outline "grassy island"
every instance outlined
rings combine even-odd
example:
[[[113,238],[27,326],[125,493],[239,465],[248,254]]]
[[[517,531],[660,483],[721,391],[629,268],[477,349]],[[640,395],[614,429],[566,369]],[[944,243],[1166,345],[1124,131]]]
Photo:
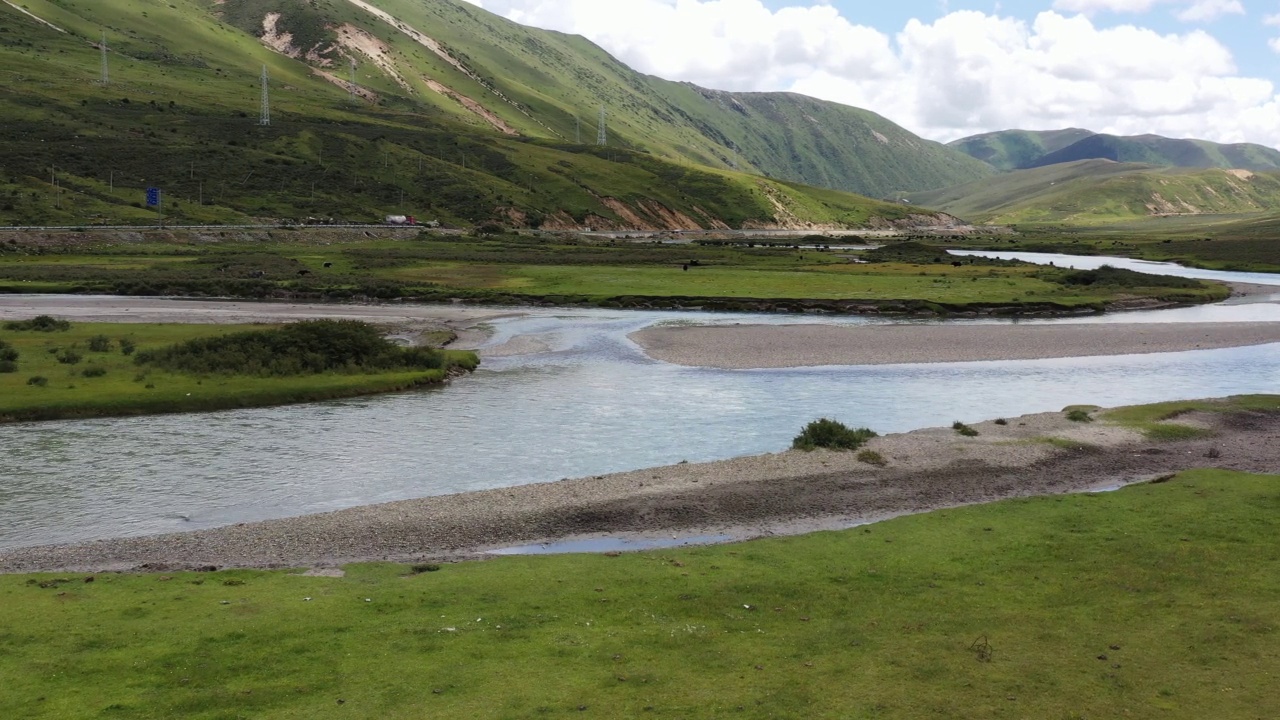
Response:
[[[473,353],[422,348],[402,348],[383,338],[376,327],[354,321],[317,320],[282,326],[237,326],[140,324],[73,323],[45,317],[0,325],[0,422],[203,411],[297,403],[395,391],[441,383],[453,372],[474,369],[479,361]]]
[[[173,295],[326,300],[356,298],[519,304],[587,305],[645,308],[699,308],[720,310],[933,313],[1067,313],[1218,301],[1230,294],[1223,285],[1125,272],[1086,277],[1065,269],[950,255],[942,246],[896,241],[880,251],[857,251],[821,235],[786,240],[745,240],[668,243],[646,239],[517,234],[476,235],[400,232],[398,237],[370,237],[364,232],[303,228],[259,233],[209,231],[133,233],[129,239],[91,232],[0,244],[0,292],[80,292],[128,295]]]

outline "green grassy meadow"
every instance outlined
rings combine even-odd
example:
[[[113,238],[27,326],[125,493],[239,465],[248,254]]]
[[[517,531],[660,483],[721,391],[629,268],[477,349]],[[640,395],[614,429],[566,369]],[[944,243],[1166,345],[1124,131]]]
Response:
[[[699,718],[1259,718],[1280,714],[1274,679],[1280,671],[1280,554],[1274,541],[1280,509],[1280,477],[1205,470],[1112,493],[1021,499],[905,517],[861,528],[716,546],[627,554],[503,558],[444,566],[430,573],[390,564],[350,565],[344,578],[305,577],[289,571],[146,574],[53,574],[0,576],[0,716],[17,718],[640,717]]]
[[[441,382],[448,370],[421,370],[368,373],[330,373],[291,376],[197,375],[167,371],[137,364],[134,356],[122,353],[123,342],[134,345],[137,352],[168,346],[188,340],[262,328],[266,326],[74,323],[70,330],[49,332],[8,330],[0,323],[0,339],[20,352],[16,372],[0,373],[0,422],[202,411],[297,403],[410,389]],[[449,352],[450,362],[473,368],[476,361],[473,353]],[[109,340],[109,350],[95,352],[90,348],[92,339],[100,336]],[[80,357],[73,365],[65,362],[69,352]],[[44,378],[45,383],[33,384],[32,378]]]
[[[171,236],[167,242],[114,243],[91,235],[84,243],[55,246],[0,245],[0,292],[96,292],[127,295],[188,295],[341,299],[353,297],[443,299],[458,297],[473,301],[626,304],[661,298],[732,298],[770,300],[866,301],[870,303],[930,302],[955,310],[986,306],[1102,307],[1117,300],[1142,297],[1174,302],[1208,302],[1226,298],[1227,289],[1215,285],[1181,288],[1163,287],[1158,279],[1124,286],[1067,284],[1067,271],[1030,265],[965,259],[959,266],[934,247],[883,262],[864,262],[858,253],[753,244],[667,244],[545,235],[460,236],[423,234],[415,240],[368,239],[362,233],[274,232],[263,241],[230,240],[199,244]]]

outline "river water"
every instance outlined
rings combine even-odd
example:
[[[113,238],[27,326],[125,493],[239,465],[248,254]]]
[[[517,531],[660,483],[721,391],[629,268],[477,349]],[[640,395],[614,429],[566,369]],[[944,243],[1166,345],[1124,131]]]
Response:
[[[541,309],[495,322],[492,347],[517,338],[526,354],[487,358],[481,370],[442,389],[307,405],[211,413],[0,426],[0,549],[192,529],[338,509],[362,504],[587,476],[651,466],[784,450],[802,425],[822,415],[884,433],[1062,408],[1075,403],[1113,405],[1280,390],[1280,345],[1159,354],[1046,360],[732,371],[674,366],[649,359],[625,336],[653,323],[887,322],[868,318]],[[1249,303],[1036,322],[1158,322],[1280,320],[1280,303]],[[1280,275],[1240,280],[1280,285]],[[1080,257],[1040,256],[1061,266]]]

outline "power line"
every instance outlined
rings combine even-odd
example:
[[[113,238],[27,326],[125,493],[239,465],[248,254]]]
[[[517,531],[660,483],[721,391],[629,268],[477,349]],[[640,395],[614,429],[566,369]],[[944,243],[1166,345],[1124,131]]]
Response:
[[[259,124],[263,126],[268,126],[271,124],[270,113],[269,90],[269,79],[267,66],[265,63],[262,68],[261,81],[261,107]]]

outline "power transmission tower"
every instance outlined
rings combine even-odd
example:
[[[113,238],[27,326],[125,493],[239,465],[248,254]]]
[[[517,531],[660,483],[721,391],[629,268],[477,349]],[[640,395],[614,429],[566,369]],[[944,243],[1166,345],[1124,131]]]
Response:
[[[581,144],[581,117],[575,117],[576,123],[575,144]]]
[[[109,84],[108,48],[105,32],[103,30],[100,44],[101,60],[101,66],[100,81],[101,85],[105,87]]]
[[[271,122],[270,117],[269,88],[269,79],[267,66],[264,64],[262,69],[261,82],[261,102],[260,119],[259,124],[263,126],[269,126]]]
[[[356,90],[357,86],[356,81],[357,77],[356,72],[357,69],[354,57],[350,59],[350,76],[349,87],[350,97],[353,103],[356,101]]]
[[[605,107],[602,105],[600,109],[598,125],[598,130],[597,145],[603,146],[607,145],[606,114]]]

